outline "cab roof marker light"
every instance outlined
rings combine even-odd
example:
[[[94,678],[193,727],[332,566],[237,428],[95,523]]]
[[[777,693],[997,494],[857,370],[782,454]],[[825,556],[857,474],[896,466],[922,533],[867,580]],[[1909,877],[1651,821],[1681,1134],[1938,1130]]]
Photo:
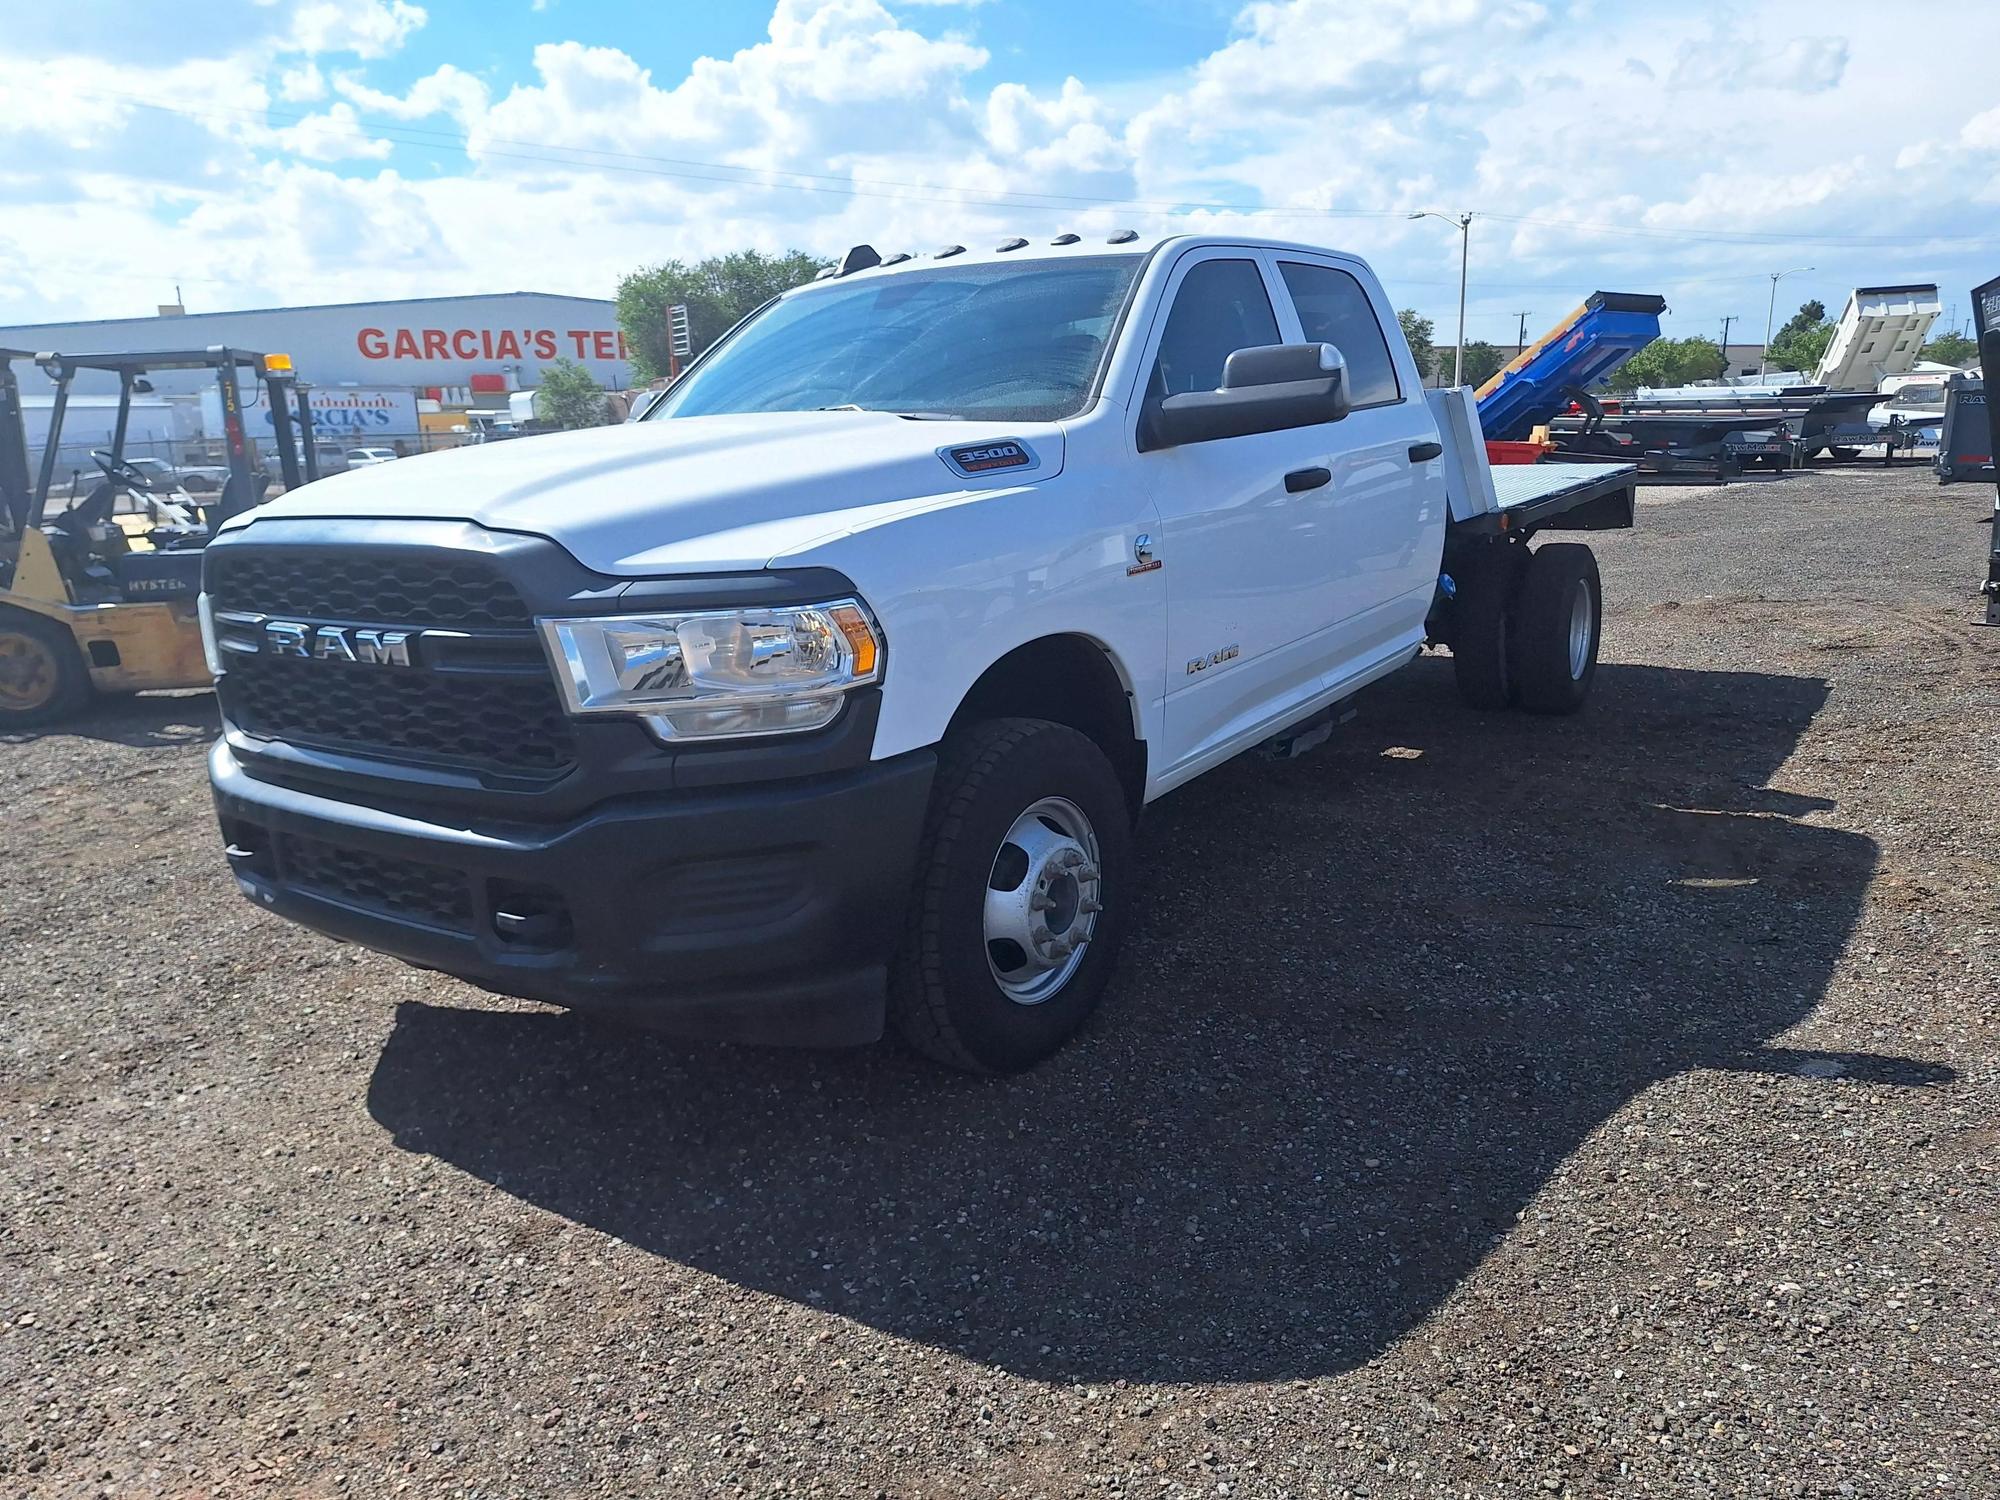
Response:
[[[818,281],[830,279],[839,274],[838,267],[834,266],[828,266],[816,273],[813,280]]]
[[[896,252],[880,262],[883,267],[899,264],[910,260],[912,256],[907,252]]]
[[[1007,253],[1027,246],[1029,242],[1025,238],[1015,237],[1005,241],[996,247],[996,253]]]
[[[1080,243],[1081,236],[1075,233],[1065,232],[1057,235],[1050,243],[1056,246],[1065,246]]]
[[[934,252],[934,258],[942,260],[965,252],[965,246],[958,244],[949,244]]]
[[[1126,229],[1112,235],[1107,239],[1106,244],[1122,244],[1135,242],[1139,238],[1138,231],[1131,229]]]

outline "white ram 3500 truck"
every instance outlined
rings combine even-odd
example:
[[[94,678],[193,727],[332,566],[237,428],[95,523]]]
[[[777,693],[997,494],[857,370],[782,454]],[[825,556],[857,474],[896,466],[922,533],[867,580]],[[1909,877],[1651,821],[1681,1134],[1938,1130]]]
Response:
[[[203,612],[225,725],[210,767],[228,858],[249,898],[307,926],[503,992],[725,1038],[820,1044],[864,1043],[891,1027],[933,1058],[980,1071],[1018,1070],[1057,1049],[1098,1004],[1136,895],[1133,824],[1143,805],[1254,745],[1296,750],[1324,737],[1343,701],[1436,642],[1450,645],[1461,690],[1479,708],[1575,709],[1595,672],[1600,599],[1587,547],[1526,544],[1538,529],[1630,526],[1631,470],[1536,466],[1489,471],[1465,393],[1426,394],[1381,284],[1361,259],[1300,245],[1198,236],[1089,244],[1067,235],[1050,244],[882,261],[860,246],[829,275],[772,301],[705,353],[640,422],[443,453],[337,476],[237,519],[207,550]]]

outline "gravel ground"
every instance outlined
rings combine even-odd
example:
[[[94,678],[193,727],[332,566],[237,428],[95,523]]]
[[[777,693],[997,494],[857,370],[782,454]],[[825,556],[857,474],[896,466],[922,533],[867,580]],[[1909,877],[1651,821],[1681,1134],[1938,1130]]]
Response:
[[[212,828],[200,761],[215,724],[202,695],[108,705],[73,732],[0,744],[0,1027],[0,1493],[35,1495],[929,1496],[2000,1495],[2000,1162],[1999,633],[1974,629],[1990,490],[1861,469],[1646,494],[1639,531],[1600,539],[1610,607],[1597,697],[1578,719],[1480,718],[1456,704],[1446,661],[1426,660],[1381,689],[1334,744],[1296,763],[1231,765],[1152,808],[1141,841],[1152,889],[1110,1004],[1081,1043],[1025,1079],[971,1081],[885,1051],[816,1055],[683,1045],[501,1000],[280,924],[233,895]]]

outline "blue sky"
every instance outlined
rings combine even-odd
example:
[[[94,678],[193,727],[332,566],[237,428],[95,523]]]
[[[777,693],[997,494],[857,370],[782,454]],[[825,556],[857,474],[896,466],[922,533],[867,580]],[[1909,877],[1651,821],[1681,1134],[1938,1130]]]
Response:
[[[1889,42],[1879,6],[1854,0],[1613,4],[1590,0],[924,0],[590,3],[586,0],[75,1],[14,6],[0,41],[0,323],[148,312],[179,284],[192,309],[525,288],[605,296],[636,265],[747,246],[835,251],[863,239],[887,250],[1071,229],[1245,229],[1358,250],[1448,337],[1455,318],[1457,234],[1411,210],[1473,211],[1470,337],[1509,342],[1522,311],[1532,335],[1595,287],[1666,294],[1670,331],[1761,335],[1772,271],[1811,267],[1784,281],[1779,316],[1808,294],[1836,305],[1854,284],[1936,279],[1964,317],[1966,287],[2000,272],[2000,96],[1950,59],[2000,56],[2000,4],[1941,4],[1903,19]]]

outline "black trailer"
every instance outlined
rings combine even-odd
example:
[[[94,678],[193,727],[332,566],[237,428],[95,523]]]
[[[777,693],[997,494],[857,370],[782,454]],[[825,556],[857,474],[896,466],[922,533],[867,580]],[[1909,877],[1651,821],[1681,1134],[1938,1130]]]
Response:
[[[1973,289],[1972,302],[1983,373],[2000,369],[2000,276]],[[2000,481],[1996,481],[1995,501],[1989,538],[1989,557],[1988,574],[1983,589],[1986,599],[1986,624],[2000,626]],[[2000,454],[2000,414],[1989,401],[1986,405],[1989,454]]]
[[[1987,409],[1987,396],[1982,378],[1957,373],[1948,380],[1945,409],[1934,466],[1939,484],[1995,479],[1993,436]]]

